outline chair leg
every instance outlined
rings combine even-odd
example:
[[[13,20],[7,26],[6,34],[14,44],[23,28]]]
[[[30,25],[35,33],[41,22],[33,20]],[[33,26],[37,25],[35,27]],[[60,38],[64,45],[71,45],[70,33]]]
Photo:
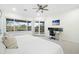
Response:
[[[50,39],[54,39],[55,40],[57,38],[51,37],[50,38]]]

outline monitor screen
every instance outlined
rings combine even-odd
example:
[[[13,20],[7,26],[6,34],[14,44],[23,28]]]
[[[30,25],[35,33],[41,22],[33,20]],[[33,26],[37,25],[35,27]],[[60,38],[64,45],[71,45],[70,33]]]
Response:
[[[52,23],[54,25],[60,25],[60,20],[53,20]]]

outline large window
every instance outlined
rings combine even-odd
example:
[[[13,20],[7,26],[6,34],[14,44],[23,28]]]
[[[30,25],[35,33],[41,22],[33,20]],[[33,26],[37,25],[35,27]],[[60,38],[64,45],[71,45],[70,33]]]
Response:
[[[12,31],[14,31],[14,20],[12,19],[6,19],[6,30],[7,32]]]
[[[26,21],[19,20],[15,20],[14,25],[15,23],[15,30],[18,31],[26,31],[26,23],[27,25]]]
[[[6,30],[7,32],[14,31],[31,31],[31,25],[32,27],[31,22],[31,21],[20,20],[14,19],[8,19],[7,17],[6,22]]]
[[[27,30],[30,31],[31,31],[31,27],[32,27],[31,21],[27,21]]]

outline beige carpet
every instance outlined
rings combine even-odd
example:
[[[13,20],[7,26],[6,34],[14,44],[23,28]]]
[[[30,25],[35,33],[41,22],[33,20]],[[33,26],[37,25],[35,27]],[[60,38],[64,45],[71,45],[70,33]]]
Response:
[[[51,39],[44,37],[40,37],[42,38],[49,41],[54,42],[62,46],[63,49],[65,54],[79,54],[79,43],[74,43],[69,41],[61,40],[62,41],[58,40],[52,40],[54,39],[49,40]]]

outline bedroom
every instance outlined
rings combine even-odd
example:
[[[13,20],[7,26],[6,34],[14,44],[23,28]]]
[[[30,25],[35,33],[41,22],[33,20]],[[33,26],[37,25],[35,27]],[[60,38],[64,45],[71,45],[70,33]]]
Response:
[[[79,19],[78,15],[79,9],[79,5],[77,4],[62,4],[64,5],[60,4],[41,4],[43,5],[39,4],[0,4],[0,16],[1,14],[0,22],[1,26],[0,24],[0,42],[2,42],[2,37],[6,31],[7,33],[7,34],[12,36],[13,37],[17,38],[18,47],[17,49],[6,49],[6,48],[4,49],[2,45],[0,48],[1,49],[0,53],[4,54],[7,53],[7,54],[10,53],[24,53],[28,54],[33,53],[31,54],[39,53],[37,54],[44,53],[42,54],[46,53],[50,54],[55,53],[53,54],[57,53],[62,54],[60,53],[75,54],[79,53],[79,45],[78,47],[79,42],[79,38],[78,33],[79,28],[78,26],[79,22],[78,18]],[[49,27],[56,28],[63,28],[63,32],[61,32],[57,38],[59,40],[55,40],[51,39],[50,41],[49,37],[50,37],[48,29]],[[54,24],[54,26],[52,20],[60,20],[60,24]],[[39,5],[40,7],[48,6],[44,8],[47,10],[39,10],[39,9],[38,5]],[[54,46],[53,47],[55,47],[56,48],[52,48],[52,47],[52,45],[56,45]],[[52,50],[54,49],[57,49],[57,51]],[[28,38],[28,40],[25,39]],[[7,52],[4,52],[5,50]],[[18,45],[21,44],[20,46]],[[20,48],[21,46],[21,49],[18,48]],[[17,52],[20,51],[22,52]],[[27,41],[27,45],[26,43]],[[3,49],[4,51],[2,51]],[[34,38],[36,39],[33,39]],[[20,39],[22,40],[19,40]],[[24,49],[26,50],[23,50]]]

